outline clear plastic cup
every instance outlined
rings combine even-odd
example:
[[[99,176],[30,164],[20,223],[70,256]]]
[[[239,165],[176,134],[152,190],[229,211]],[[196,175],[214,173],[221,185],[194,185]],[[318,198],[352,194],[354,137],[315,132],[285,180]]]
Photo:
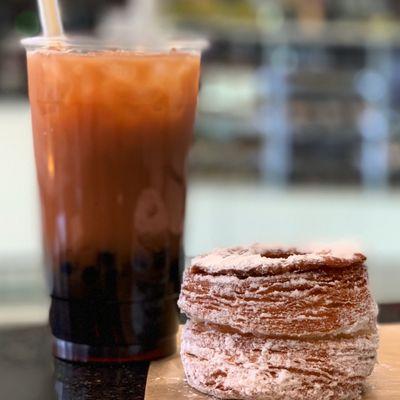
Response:
[[[79,38],[74,39],[37,37],[23,40],[27,56],[35,158],[40,195],[44,251],[51,298],[50,323],[54,339],[54,356],[71,361],[111,362],[154,359],[171,354],[175,349],[178,314],[176,303],[179,288],[186,191],[186,160],[191,143],[200,75],[200,58],[205,42],[174,42],[161,46],[133,47]]]

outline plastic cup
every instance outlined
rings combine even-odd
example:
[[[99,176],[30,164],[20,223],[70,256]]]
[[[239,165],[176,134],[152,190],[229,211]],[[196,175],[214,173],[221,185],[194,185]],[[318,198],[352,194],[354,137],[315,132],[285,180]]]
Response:
[[[46,268],[51,298],[50,323],[53,336],[53,354],[61,359],[84,362],[119,362],[154,359],[172,354],[175,350],[178,315],[176,302],[179,291],[186,190],[186,160],[191,143],[200,75],[200,57],[204,42],[174,42],[162,46],[144,47],[109,44],[87,39],[45,38],[24,39],[27,57],[35,158],[41,205],[42,228]]]

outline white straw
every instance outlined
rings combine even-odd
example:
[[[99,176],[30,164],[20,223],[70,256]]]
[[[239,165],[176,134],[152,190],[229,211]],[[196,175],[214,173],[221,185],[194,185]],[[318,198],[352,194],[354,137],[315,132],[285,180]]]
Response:
[[[63,35],[63,31],[60,12],[58,0],[38,0],[39,9],[40,13],[40,18],[43,32],[44,36],[49,37],[58,37]]]

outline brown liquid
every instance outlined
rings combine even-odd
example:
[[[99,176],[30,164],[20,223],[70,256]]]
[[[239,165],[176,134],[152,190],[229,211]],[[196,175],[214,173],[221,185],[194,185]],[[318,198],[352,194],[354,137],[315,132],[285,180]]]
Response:
[[[42,209],[43,236],[51,289],[52,305],[50,320],[54,336],[64,341],[100,348],[126,347],[129,353],[95,352],[85,358],[114,359],[145,358],[172,352],[177,322],[176,297],[179,285],[179,270],[185,203],[186,182],[185,169],[187,154],[191,141],[198,86],[200,61],[198,56],[177,52],[149,55],[126,52],[67,53],[59,51],[28,52],[29,88],[32,114],[35,154]]]

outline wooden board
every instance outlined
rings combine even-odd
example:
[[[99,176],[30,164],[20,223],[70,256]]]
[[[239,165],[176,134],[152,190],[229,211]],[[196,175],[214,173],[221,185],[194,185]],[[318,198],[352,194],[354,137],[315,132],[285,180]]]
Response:
[[[380,345],[378,353],[378,363],[375,368],[373,374],[368,378],[366,390],[362,400],[400,400],[400,324],[391,324],[379,326],[380,340]],[[146,389],[145,400],[179,400],[183,399],[194,400],[205,400],[211,398],[189,387],[185,382],[183,370],[178,353],[172,357],[151,363],[148,375]]]

